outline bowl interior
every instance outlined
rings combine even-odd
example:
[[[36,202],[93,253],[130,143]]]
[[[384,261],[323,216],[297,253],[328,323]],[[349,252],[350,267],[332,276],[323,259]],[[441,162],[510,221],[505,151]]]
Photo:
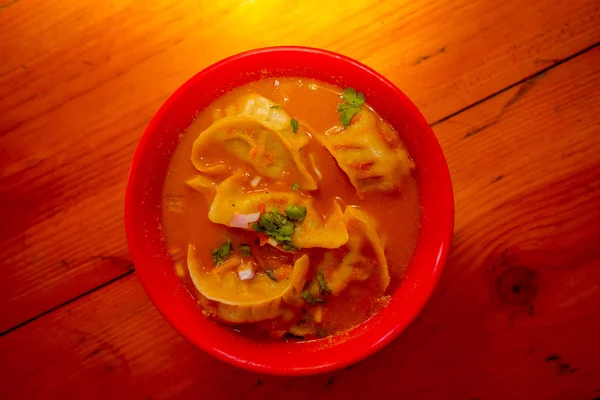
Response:
[[[129,247],[139,278],[157,308],[174,327],[190,341],[220,359],[251,370],[276,374],[312,374],[346,366],[368,356],[398,335],[415,317],[429,297],[437,281],[448,253],[453,229],[453,197],[447,165],[437,140],[424,118],[403,93],[386,79],[362,64],[337,54],[315,49],[294,47],[279,47],[256,50],[230,57],[200,72],[178,89],[165,103],[153,118],[140,141],[133,160],[126,192],[125,219]],[[161,193],[168,165],[181,133],[185,131],[199,111],[228,90],[254,80],[272,76],[295,76],[313,78],[345,87],[350,86],[365,94],[369,104],[397,130],[416,164],[422,212],[418,244],[406,276],[394,293],[388,306],[364,323],[344,334],[316,341],[294,343],[276,342],[257,342],[237,334],[232,330],[204,317],[199,306],[176,275],[160,233],[161,215]]]

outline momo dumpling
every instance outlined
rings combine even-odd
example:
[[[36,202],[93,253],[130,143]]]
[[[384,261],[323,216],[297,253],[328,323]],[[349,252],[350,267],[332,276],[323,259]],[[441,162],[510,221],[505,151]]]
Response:
[[[216,121],[200,134],[193,144],[191,160],[196,169],[205,174],[216,175],[229,173],[233,167],[245,164],[251,166],[262,176],[292,184],[297,182],[302,190],[316,190],[317,182],[307,169],[308,161],[301,150],[310,140],[308,136],[300,133],[295,134],[284,130],[275,130],[272,126],[253,116],[228,116]],[[224,157],[229,158],[228,162],[213,160]]]
[[[394,131],[387,124],[381,123],[371,111],[364,106],[349,126],[345,128],[338,126],[329,130],[318,138],[334,157],[342,170],[346,173],[359,195],[372,191],[389,192],[401,189],[406,178],[414,168],[414,164]]]
[[[310,248],[314,247],[335,248],[342,246],[348,241],[348,234],[342,210],[337,203],[332,203],[328,215],[323,215],[316,209],[313,198],[291,190],[254,190],[250,185],[251,176],[243,171],[238,171],[232,176],[223,181],[216,189],[216,194],[209,210],[208,217],[212,222],[224,225],[231,226],[235,216],[244,215],[257,215],[275,209],[282,211],[288,206],[301,206],[307,209],[306,216],[302,223],[297,225],[292,236],[292,244],[299,248]]]
[[[279,106],[267,98],[254,93],[248,93],[239,97],[232,103],[214,115],[215,122],[206,130],[200,134],[194,145],[192,152],[192,162],[199,171],[209,174],[224,174],[231,171],[232,163],[226,163],[221,160],[215,162],[214,158],[222,150],[233,155],[239,160],[251,165],[262,175],[271,178],[299,184],[301,190],[316,190],[317,183],[309,170],[308,156],[305,147],[310,142],[310,136],[306,131],[303,124],[298,124],[294,130],[291,116]],[[207,133],[212,136],[203,138]]]
[[[346,245],[347,253],[340,259],[330,252],[326,253],[323,261],[319,267],[325,271],[329,281],[329,286],[333,295],[337,295],[346,288],[351,281],[363,281],[373,278],[383,293],[390,281],[387,261],[385,257],[383,248],[369,216],[361,210],[355,207],[347,207],[344,216],[349,235],[349,239]]]
[[[190,245],[188,249],[188,266],[191,279],[199,293],[207,299],[218,303],[215,312],[218,319],[231,323],[251,323],[273,318],[280,315],[284,304],[298,305],[301,301],[301,295],[309,265],[309,259],[307,255],[303,255],[291,266],[281,266],[280,268],[289,269],[288,278],[273,282],[265,273],[257,273],[252,279],[241,280],[235,270],[224,268],[220,266],[209,270],[205,270],[194,254],[194,248]]]

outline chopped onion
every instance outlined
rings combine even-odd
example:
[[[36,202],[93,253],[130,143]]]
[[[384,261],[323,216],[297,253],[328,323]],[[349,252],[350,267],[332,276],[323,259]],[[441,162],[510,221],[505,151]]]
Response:
[[[241,281],[242,280],[247,280],[252,279],[255,275],[254,269],[253,268],[251,264],[246,264],[238,269],[238,275]]]
[[[279,86],[279,81],[276,79],[274,82],[274,86],[277,87]]]
[[[229,225],[230,227],[241,228],[248,228],[249,224],[258,221],[260,217],[261,213],[245,214],[237,214],[236,212],[233,216],[231,221]]]
[[[258,176],[254,178],[253,178],[250,184],[251,184],[251,186],[256,188],[259,183],[261,179],[261,178],[262,177]]]
[[[267,241],[267,243],[274,247],[277,247],[277,241],[273,238],[269,238]]]

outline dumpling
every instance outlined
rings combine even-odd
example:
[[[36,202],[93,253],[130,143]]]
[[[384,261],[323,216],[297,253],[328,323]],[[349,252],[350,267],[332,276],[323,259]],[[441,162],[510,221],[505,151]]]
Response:
[[[288,205],[296,205],[306,207],[307,211],[304,221],[298,224],[292,236],[292,244],[299,248],[310,248],[314,247],[335,248],[342,246],[348,241],[348,234],[342,210],[338,203],[333,203],[331,209],[323,216],[316,207],[313,198],[291,190],[254,190],[250,185],[250,175],[240,170],[222,182],[216,189],[216,194],[209,210],[208,217],[212,222],[230,226],[235,215],[256,215],[265,211],[270,211],[275,208],[283,212]]]
[[[378,121],[374,113],[364,106],[347,129],[340,126],[330,129],[318,138],[334,157],[342,170],[346,173],[359,195],[372,191],[378,191],[387,192],[401,189],[405,178],[409,175],[414,168],[414,164],[397,135],[387,124]]]
[[[301,293],[304,286],[309,265],[309,259],[306,254],[301,257],[291,266],[282,266],[281,268],[289,269],[288,278],[275,282],[265,274],[259,273],[249,280],[240,280],[235,270],[225,268],[220,271],[221,266],[208,271],[201,266],[194,253],[194,248],[190,245],[188,249],[188,265],[190,276],[195,286],[202,296],[217,303],[215,309],[204,310],[209,313],[214,313],[216,318],[229,323],[249,323],[261,321],[278,317],[283,311],[283,304],[301,305]]]
[[[309,140],[308,136],[297,136],[291,137],[283,131],[278,131],[273,129],[254,117],[246,116],[231,116],[216,121],[207,129],[201,133],[193,144],[191,160],[196,169],[206,174],[223,174],[229,170],[229,166],[222,162],[210,162],[218,154],[228,153],[243,162],[250,165],[263,176],[278,180],[282,180],[291,184],[298,182],[300,188],[304,190],[315,190],[318,186],[313,176],[308,172],[305,159],[300,152],[301,148],[307,144]]]
[[[344,216],[349,235],[349,239],[346,246],[348,251],[341,260],[332,252],[326,253],[323,262],[318,266],[325,271],[328,284],[332,294],[337,295],[343,291],[351,281],[363,281],[373,278],[383,293],[390,282],[388,267],[383,248],[373,224],[366,213],[355,207],[347,207]]]
[[[193,145],[191,160],[196,169],[206,174],[226,174],[232,167],[224,163],[221,156],[217,162],[215,156],[228,153],[244,163],[250,165],[263,176],[284,181],[290,184],[297,183],[302,190],[317,190],[317,182],[307,169],[308,157],[304,148],[310,142],[310,137],[302,127],[294,132],[291,125],[291,117],[282,109],[270,108],[273,104],[270,100],[258,95],[247,94],[226,109],[225,116],[217,120],[208,128],[200,133]]]

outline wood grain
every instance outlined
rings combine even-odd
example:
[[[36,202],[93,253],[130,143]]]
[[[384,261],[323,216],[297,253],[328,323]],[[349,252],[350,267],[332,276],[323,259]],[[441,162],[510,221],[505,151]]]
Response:
[[[591,0],[524,3],[514,0],[499,3],[479,0],[404,2],[360,0],[310,1],[153,1],[61,1],[24,0],[3,4],[0,16],[0,198],[4,218],[0,230],[1,277],[0,282],[0,304],[5,311],[0,319],[0,333],[131,270],[122,222],[122,199],[130,160],[141,133],[158,107],[177,86],[202,68],[226,56],[255,47],[279,44],[311,45],[337,51],[359,59],[381,72],[408,93],[432,123],[600,41],[598,2]]]
[[[600,206],[600,48],[595,48],[539,76],[535,77],[435,126],[450,166],[456,196],[456,231],[453,252],[435,293],[416,321],[393,343],[374,356],[350,368],[331,374],[306,378],[280,378],[248,373],[226,365],[195,349],[168,326],[151,305],[133,274],[124,278],[5,335],[0,341],[1,375],[0,398],[35,398],[120,397],[133,399],[196,398],[253,399],[282,397],[293,399],[360,398],[375,394],[378,398],[461,399],[594,399],[600,394],[600,354],[598,342],[600,335]]]

